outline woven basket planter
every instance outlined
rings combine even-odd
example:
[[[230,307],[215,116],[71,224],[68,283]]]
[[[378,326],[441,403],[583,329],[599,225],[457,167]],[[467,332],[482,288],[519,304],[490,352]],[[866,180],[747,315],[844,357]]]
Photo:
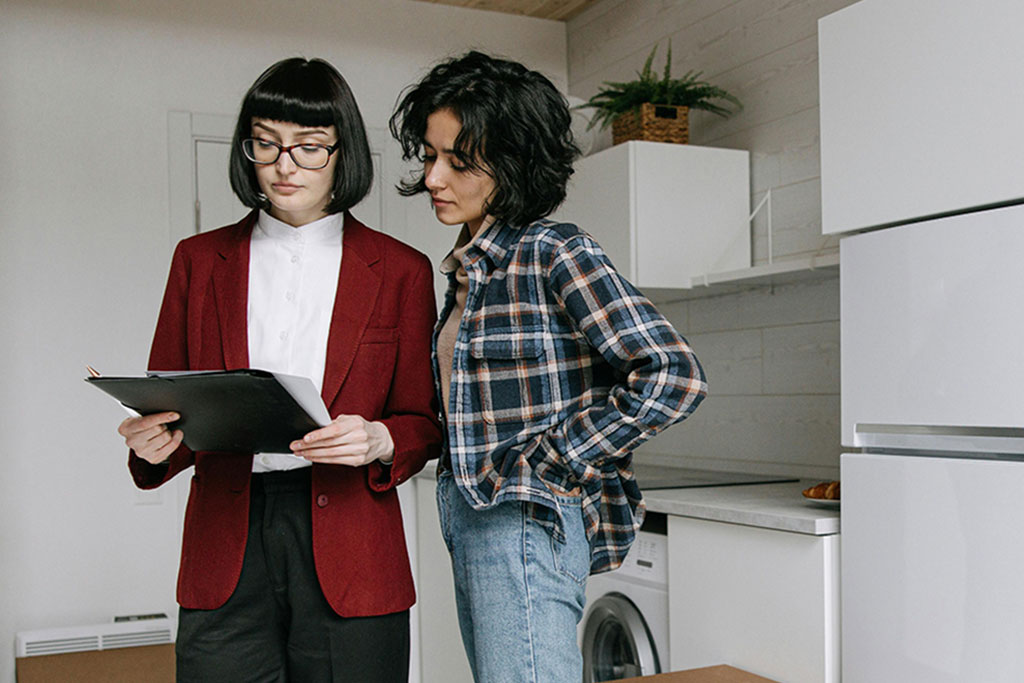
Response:
[[[618,115],[612,122],[613,145],[630,140],[640,140],[682,144],[688,143],[689,134],[688,125],[688,106],[659,105],[644,103],[638,109]]]

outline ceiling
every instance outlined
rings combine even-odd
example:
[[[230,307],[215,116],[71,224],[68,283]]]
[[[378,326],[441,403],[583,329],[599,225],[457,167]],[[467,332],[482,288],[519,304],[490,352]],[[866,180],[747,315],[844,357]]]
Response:
[[[493,11],[549,19],[565,21],[575,16],[589,6],[594,4],[599,0],[417,0],[423,2]]]

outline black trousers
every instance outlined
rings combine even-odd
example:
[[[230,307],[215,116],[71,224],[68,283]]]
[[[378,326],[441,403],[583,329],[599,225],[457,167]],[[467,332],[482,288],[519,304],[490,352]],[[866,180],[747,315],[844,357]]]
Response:
[[[346,682],[359,683],[405,683],[408,679],[410,638],[408,611],[373,617],[342,618],[333,611],[322,594],[315,571],[312,553],[310,467],[297,470],[253,475],[248,540],[239,584],[225,605],[215,610],[180,609],[177,643],[177,681],[191,683],[222,682],[311,683]]]

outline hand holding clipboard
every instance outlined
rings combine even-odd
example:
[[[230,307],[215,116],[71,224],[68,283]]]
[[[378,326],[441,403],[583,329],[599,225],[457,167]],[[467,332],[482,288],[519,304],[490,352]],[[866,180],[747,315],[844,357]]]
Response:
[[[90,368],[91,377],[85,380],[117,399],[122,405],[146,417],[126,422],[132,436],[137,436],[141,445],[156,437],[162,442],[157,450],[166,457],[181,442],[194,451],[251,452],[290,452],[290,443],[331,422],[328,412],[311,381],[306,378],[252,369],[218,371],[151,373],[143,377],[101,377]]]

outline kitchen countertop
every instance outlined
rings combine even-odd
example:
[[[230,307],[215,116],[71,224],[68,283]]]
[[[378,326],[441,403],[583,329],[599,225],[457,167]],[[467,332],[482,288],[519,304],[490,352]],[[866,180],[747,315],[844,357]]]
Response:
[[[840,530],[840,510],[821,507],[806,500],[800,493],[821,480],[803,480],[787,483],[736,485],[673,489],[656,489],[643,492],[647,510],[672,515],[821,536],[838,534]],[[436,479],[436,463],[432,463],[416,476],[431,479]]]
[[[838,534],[840,530],[840,510],[821,507],[806,500],[800,493],[805,489],[816,484],[819,480],[804,480],[786,483],[720,486],[696,488],[650,490],[643,494],[648,510],[678,516],[745,525],[820,536]]]

